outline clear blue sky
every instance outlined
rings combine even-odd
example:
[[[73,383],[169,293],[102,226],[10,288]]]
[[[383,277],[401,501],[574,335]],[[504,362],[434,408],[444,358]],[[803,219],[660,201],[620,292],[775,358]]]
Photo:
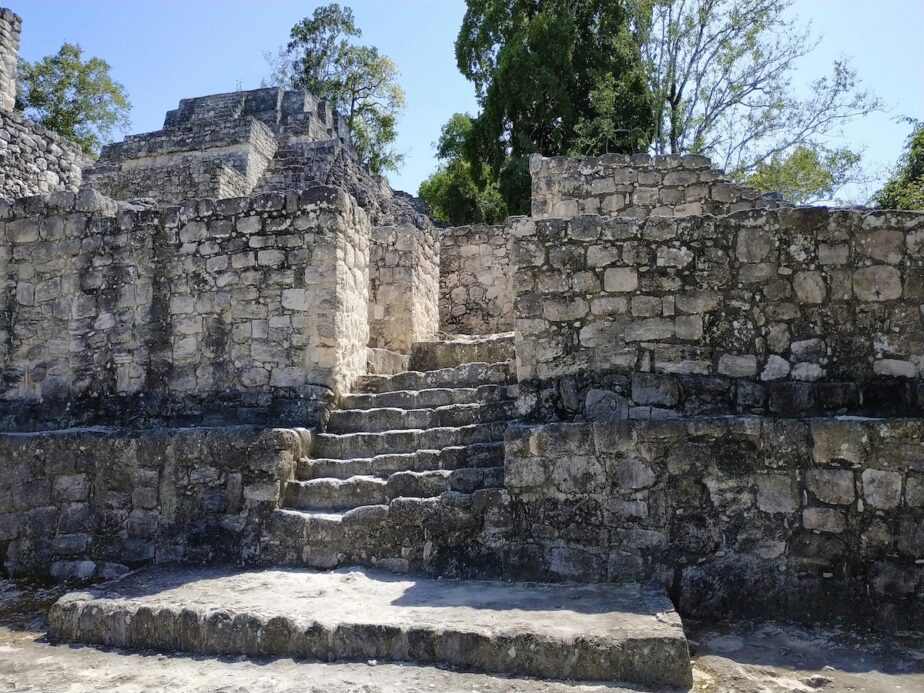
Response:
[[[263,55],[284,43],[293,24],[323,2],[281,0],[0,0],[24,18],[21,55],[31,61],[56,51],[63,41],[77,42],[89,53],[109,61],[116,79],[125,85],[133,104],[131,132],[159,130],[166,111],[175,107],[180,98],[257,87],[268,71]],[[900,153],[908,128],[891,121],[896,116],[924,117],[924,0],[796,0],[795,10],[801,19],[812,22],[823,43],[801,67],[797,80],[807,82],[826,71],[835,57],[850,56],[864,81],[887,103],[891,113],[875,115],[849,128],[845,135],[852,146],[864,146],[872,168],[892,165]],[[460,76],[455,65],[453,45],[465,8],[464,0],[340,0],[353,7],[365,42],[375,45],[397,62],[409,104],[400,124],[399,148],[408,156],[403,170],[390,176],[394,187],[412,192],[435,167],[431,145],[438,136],[440,127],[455,111],[476,111],[473,87]]]

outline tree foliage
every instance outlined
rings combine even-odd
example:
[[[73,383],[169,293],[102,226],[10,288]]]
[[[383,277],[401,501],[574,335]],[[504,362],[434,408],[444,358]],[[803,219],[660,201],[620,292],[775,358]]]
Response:
[[[764,161],[750,174],[740,177],[746,184],[763,192],[778,192],[787,200],[797,205],[811,204],[824,199],[831,199],[844,184],[852,178],[860,162],[859,156],[848,149],[822,150],[802,146],[798,146],[786,154],[774,154],[769,161]]]
[[[656,125],[653,149],[658,154],[694,152],[710,156],[715,163],[740,178],[762,171],[765,179],[789,160],[789,172],[809,162],[807,152],[815,151],[817,173],[837,183],[844,183],[844,164],[852,158],[850,151],[830,149],[829,141],[845,122],[881,108],[880,100],[861,87],[856,72],[846,61],[835,61],[831,74],[813,81],[803,98],[796,96],[791,81],[798,62],[818,45],[809,27],[788,14],[793,0],[636,0],[636,23],[642,35],[643,55],[648,68]],[[804,179],[809,188],[790,190],[798,197],[813,196],[812,188],[819,189],[819,180],[814,175]],[[857,172],[856,165],[846,169]]]
[[[437,156],[441,163],[437,171],[421,184],[418,195],[428,203],[435,220],[458,225],[482,222],[495,224],[504,220],[507,215],[507,208],[492,174],[487,168],[487,164],[482,164],[477,176],[473,172],[469,154],[472,142],[474,124],[470,115],[457,113],[443,126],[439,140],[435,144]]]
[[[397,119],[405,105],[405,94],[398,82],[399,73],[393,61],[383,55],[375,47],[356,45],[350,41],[362,36],[351,8],[332,3],[316,9],[311,16],[303,19],[292,28],[289,42],[275,59],[268,56],[272,67],[271,82],[289,88],[304,89],[327,101],[345,117],[357,155],[375,174],[397,169],[404,157],[394,148]]]
[[[89,155],[96,155],[103,144],[111,141],[113,132],[126,130],[130,124],[128,116],[131,106],[123,86],[111,78],[109,63],[95,56],[84,61],[81,46],[65,42],[55,55],[47,56],[33,63],[20,59],[18,70],[18,89],[16,107],[28,117],[51,130],[75,142]]]
[[[470,0],[456,43],[457,64],[463,75],[474,83],[482,111],[474,121],[469,161],[475,170],[479,163],[487,164],[511,212],[526,212],[529,206],[528,156],[535,152],[551,155],[644,151],[649,145],[653,126],[651,103],[638,45],[630,27],[625,4],[617,0]]]
[[[906,149],[890,179],[876,195],[873,201],[882,208],[909,210],[924,210],[924,121],[912,121],[913,129],[907,140]]]

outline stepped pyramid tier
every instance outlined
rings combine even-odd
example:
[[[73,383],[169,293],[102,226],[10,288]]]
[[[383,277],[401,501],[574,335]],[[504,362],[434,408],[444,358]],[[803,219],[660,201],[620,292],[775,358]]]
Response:
[[[167,113],[162,130],[127,137],[124,141],[105,146],[96,164],[84,170],[85,183],[115,199],[152,198],[161,206],[189,199],[207,197],[221,199],[266,192],[303,189],[319,183],[339,186],[352,194],[376,223],[394,223],[398,220],[422,221],[411,196],[395,194],[384,179],[373,175],[355,158],[344,119],[324,101],[302,91],[271,87],[180,100],[179,107]]]

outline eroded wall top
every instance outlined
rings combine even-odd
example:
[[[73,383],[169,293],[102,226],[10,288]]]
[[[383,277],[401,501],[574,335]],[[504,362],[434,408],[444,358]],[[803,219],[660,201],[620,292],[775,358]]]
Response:
[[[720,215],[755,208],[775,208],[781,205],[780,197],[762,196],[758,191],[732,183],[721,171],[713,168],[708,158],[696,155],[676,156],[623,155],[610,154],[605,156],[574,158],[533,156],[530,161],[532,180],[532,216],[537,219],[550,218],[568,219],[583,214],[595,214],[644,218],[648,216],[684,216],[702,214]]]

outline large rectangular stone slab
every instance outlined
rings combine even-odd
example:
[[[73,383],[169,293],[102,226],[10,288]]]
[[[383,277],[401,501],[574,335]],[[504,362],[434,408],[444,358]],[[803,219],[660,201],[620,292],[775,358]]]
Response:
[[[687,644],[679,618],[662,587],[642,585],[576,585],[443,580],[403,576],[357,568],[325,572],[291,569],[239,570],[223,568],[162,567],[147,569],[100,587],[63,596],[51,610],[49,635],[53,640],[168,652],[221,655],[278,656],[327,660],[385,660],[449,665],[470,670],[560,679],[621,681],[645,685],[690,686],[692,675]]]

